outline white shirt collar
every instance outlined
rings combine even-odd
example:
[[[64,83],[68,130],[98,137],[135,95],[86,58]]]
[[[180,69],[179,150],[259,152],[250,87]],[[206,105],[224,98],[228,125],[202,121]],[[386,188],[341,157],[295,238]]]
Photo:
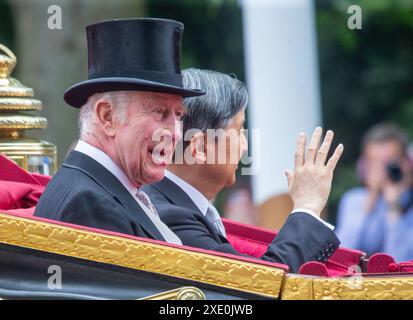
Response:
[[[135,196],[137,189],[129,180],[126,175],[120,167],[105,153],[101,150],[81,140],[79,140],[74,150],[82,153],[90,157],[98,162],[114,175],[124,186],[133,196]]]
[[[188,183],[168,170],[165,170],[165,177],[169,179],[179,186],[192,200],[199,209],[204,215],[206,215],[208,208],[210,204],[207,198],[200,192]]]

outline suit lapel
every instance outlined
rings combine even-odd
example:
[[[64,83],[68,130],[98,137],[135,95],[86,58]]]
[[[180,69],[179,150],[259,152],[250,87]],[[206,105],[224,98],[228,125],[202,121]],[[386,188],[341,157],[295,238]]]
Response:
[[[159,182],[154,183],[149,185],[160,192],[172,203],[179,206],[191,209],[199,213],[204,217],[207,222],[211,227],[211,228],[221,240],[221,241],[226,243],[229,241],[221,233],[216,230],[215,226],[209,221],[190,197],[190,196],[175,183],[166,177]]]
[[[159,182],[154,183],[149,186],[154,188],[160,192],[166,197],[167,197],[170,202],[179,206],[185,207],[193,210],[202,214],[203,214],[198,207],[189,196],[186,192],[182,190],[179,186],[169,179],[165,177],[164,179]]]
[[[71,151],[71,152],[62,166],[79,170],[87,175],[108,192],[124,207],[126,208],[130,218],[135,221],[137,221],[142,228],[153,238],[158,240],[165,241],[162,235],[127,189],[123,185],[114,175],[103,166],[89,156],[77,151]]]

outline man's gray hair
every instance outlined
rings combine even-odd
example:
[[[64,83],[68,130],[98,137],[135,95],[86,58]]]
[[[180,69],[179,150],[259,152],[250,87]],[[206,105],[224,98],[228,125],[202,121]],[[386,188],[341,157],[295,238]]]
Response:
[[[202,96],[187,98],[183,101],[187,111],[183,118],[183,137],[189,129],[198,129],[205,133],[209,129],[224,129],[230,125],[232,118],[248,104],[248,94],[244,84],[236,78],[229,75],[214,71],[190,68],[182,70],[183,80],[183,84],[185,88],[197,88],[207,93]]]
[[[97,93],[89,97],[85,105],[80,108],[79,119],[80,139],[84,139],[93,129],[96,122],[95,115],[95,109],[96,103],[100,100],[104,100],[108,102],[115,108],[118,121],[122,124],[126,123],[127,115],[127,108],[131,101],[133,92],[127,91],[115,91],[111,92]]]

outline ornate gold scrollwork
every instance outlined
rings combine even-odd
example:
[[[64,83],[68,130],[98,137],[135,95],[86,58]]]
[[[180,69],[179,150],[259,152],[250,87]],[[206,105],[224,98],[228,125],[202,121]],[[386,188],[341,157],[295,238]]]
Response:
[[[281,295],[281,299],[288,300],[413,300],[413,275],[406,274],[395,276],[391,275],[369,276],[357,276],[357,280],[353,277],[337,277],[331,278],[313,277],[297,275],[286,275],[283,286]]]
[[[257,263],[257,264],[199,252],[124,237],[98,233],[30,219],[0,213],[0,242],[4,243],[53,253],[126,267],[214,285],[255,294],[266,297],[278,298],[284,273],[283,269]]]

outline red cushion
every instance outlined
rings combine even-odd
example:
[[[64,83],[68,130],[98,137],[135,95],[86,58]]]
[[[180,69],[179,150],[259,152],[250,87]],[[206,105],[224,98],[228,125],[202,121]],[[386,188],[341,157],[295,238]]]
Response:
[[[406,272],[413,272],[413,260],[404,262],[397,263],[393,257],[387,254],[381,253],[376,253],[369,258],[367,269],[368,267],[368,273],[383,273]]]
[[[320,262],[315,261],[312,261],[305,263],[301,266],[299,270],[299,274],[309,275],[327,277],[332,276],[329,274],[329,270],[328,270],[326,265]]]
[[[21,168],[13,161],[5,156],[0,154],[0,208],[3,212],[12,213],[17,213],[32,216],[36,206],[40,197],[51,177],[39,174],[30,173]]]
[[[399,263],[398,268],[399,266],[398,271],[401,272],[409,272],[413,273],[413,260],[409,260],[411,261],[403,262]]]
[[[355,267],[359,265],[360,261],[365,254],[363,251],[356,250],[340,247],[334,253],[326,262],[326,267],[328,271],[328,276],[331,277],[342,275],[352,274],[356,272],[360,272],[360,269]]]
[[[18,182],[45,186],[50,178],[50,177],[45,176],[37,174],[32,174],[19,167],[15,162],[5,156],[0,154],[0,180]]]
[[[260,258],[267,250],[268,246],[272,241],[276,235],[276,232],[263,228],[248,225],[227,219],[223,219],[227,235],[227,238],[230,244],[240,253],[250,255],[254,257]]]
[[[0,210],[25,209],[29,208],[33,211],[45,187],[40,185],[29,184],[25,183],[8,181],[0,181]]]
[[[306,263],[301,266],[299,270],[299,274],[318,276],[331,277],[350,275],[356,273],[360,273],[359,263],[361,258],[364,254],[363,252],[355,250],[343,248],[338,248],[334,254],[330,257],[326,263],[322,263],[317,261],[311,261]]]
[[[394,258],[391,256],[387,254],[381,253],[377,253],[372,255],[369,259],[367,266],[367,272],[370,273],[380,273],[393,272],[398,270],[398,267]]]
[[[244,224],[226,219],[223,219],[227,234],[227,238],[231,244],[238,252],[256,257],[261,257],[266,251],[269,245],[277,234],[277,232],[268,229]],[[343,248],[338,248],[335,252],[329,259],[326,264],[314,261],[306,263],[300,269],[299,273],[303,274],[321,276],[330,276],[328,277],[350,274],[357,270],[353,267],[358,265],[364,253],[362,251]]]
[[[44,174],[31,173],[31,176],[36,179],[38,180],[41,185],[46,186],[51,179],[51,176],[43,175]]]

